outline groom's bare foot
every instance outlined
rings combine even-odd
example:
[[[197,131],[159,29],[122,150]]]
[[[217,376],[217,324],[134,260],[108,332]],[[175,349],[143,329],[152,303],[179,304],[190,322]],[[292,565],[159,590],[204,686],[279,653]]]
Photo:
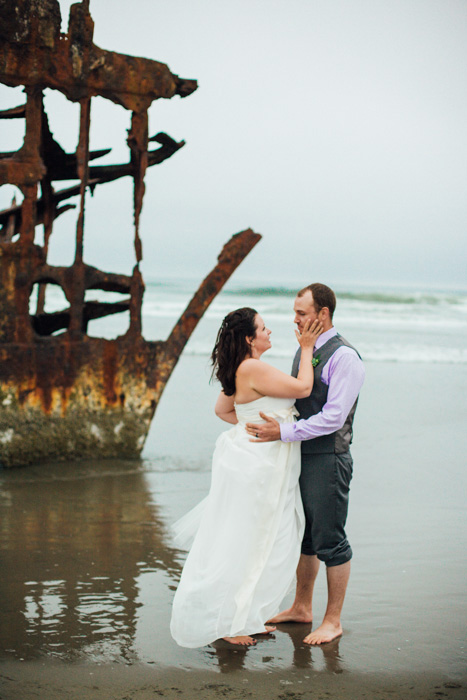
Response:
[[[323,621],[323,623],[316,630],[305,637],[303,641],[307,644],[312,645],[318,645],[330,642],[341,636],[343,632],[342,628],[340,624],[336,625],[330,622]]]
[[[311,611],[308,611],[302,608],[296,608],[292,607],[288,609],[269,619],[267,623],[277,624],[289,622],[306,623],[311,623],[313,618]]]
[[[234,637],[224,637],[223,640],[231,644],[235,645],[248,646],[256,644],[256,640],[249,636],[236,636]]]

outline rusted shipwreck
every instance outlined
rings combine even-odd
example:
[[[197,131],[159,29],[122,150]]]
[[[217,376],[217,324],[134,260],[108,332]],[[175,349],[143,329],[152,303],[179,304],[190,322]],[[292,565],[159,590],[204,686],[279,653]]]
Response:
[[[0,81],[10,87],[25,86],[26,103],[0,112],[1,119],[25,119],[25,138],[19,151],[0,154],[0,184],[16,185],[24,199],[0,213],[0,463],[6,467],[49,459],[70,459],[86,457],[135,457],[140,454],[153,416],[165,386],[195,326],[226,280],[261,237],[249,229],[233,236],[220,253],[216,267],[207,276],[165,341],[146,341],[142,335],[142,306],[144,286],[140,270],[142,248],[139,231],[147,168],[165,161],[184,145],[163,133],[148,137],[148,108],[155,99],[190,96],[197,87],[196,81],[179,78],[163,63],[104,50],[93,44],[93,23],[86,0],[71,6],[67,34],[62,34],[58,0],[0,0]],[[90,189],[125,176],[133,178],[135,264],[131,276],[102,271],[83,262],[85,200]],[[98,95],[132,112],[128,134],[129,162],[115,165],[89,165],[108,151],[91,151],[89,141],[91,102]],[[75,153],[66,153],[50,131],[42,93],[47,88],[57,90],[80,106],[80,126]],[[56,218],[75,206],[68,200],[78,197],[74,262],[69,268],[48,265],[48,245]],[[129,310],[128,332],[112,340],[87,336],[89,321]],[[61,311],[47,314],[44,304],[46,285],[59,285],[68,303]],[[85,300],[87,290],[102,290],[126,295],[121,301],[109,303]],[[76,185],[58,190],[57,181],[76,180]],[[33,289],[37,292],[34,309],[30,310]],[[148,142],[157,142],[159,147],[150,151]]]

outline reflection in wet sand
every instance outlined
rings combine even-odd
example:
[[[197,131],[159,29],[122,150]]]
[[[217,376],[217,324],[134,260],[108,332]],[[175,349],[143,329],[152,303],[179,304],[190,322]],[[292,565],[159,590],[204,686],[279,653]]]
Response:
[[[312,667],[317,660],[324,663],[326,670],[332,673],[340,673],[344,670],[342,658],[339,653],[339,646],[340,638],[329,643],[313,647],[303,642],[303,640],[312,630],[312,625],[298,624],[289,623],[280,625],[278,629],[289,636],[292,642],[294,651],[293,656],[293,666],[297,668],[303,668]]]
[[[166,522],[168,504],[174,483],[179,484],[182,476],[176,475],[163,495],[165,475],[147,471],[140,462],[98,463],[85,462],[77,464],[41,466],[1,473],[2,494],[0,501],[0,548],[4,573],[0,581],[0,613],[4,622],[0,631],[0,644],[3,656],[26,659],[42,656],[63,659],[83,659],[97,662],[120,661],[126,663],[141,661],[192,668],[216,667],[223,673],[252,668],[273,669],[278,667],[315,668],[317,659],[333,672],[339,672],[338,646],[311,650],[302,640],[310,630],[310,625],[281,625],[273,635],[257,636],[257,645],[250,649],[234,648],[222,640],[202,649],[188,650],[177,647],[169,635],[169,622],[172,594],[177,585],[185,553],[172,548]],[[176,501],[179,496],[176,490],[171,497]]]
[[[248,657],[253,651],[256,655],[261,649],[261,645],[273,641],[281,641],[280,636],[284,634],[289,636],[293,647],[293,660],[291,665],[295,668],[304,669],[308,668],[312,669],[317,662],[320,667],[324,666],[325,670],[334,674],[342,673],[344,669],[342,658],[339,653],[339,638],[328,644],[312,647],[304,643],[303,639],[311,632],[312,626],[304,624],[284,624],[278,626],[276,633],[263,637],[257,637],[257,643],[255,647],[242,647],[234,648],[226,642],[219,640],[210,646],[208,653],[212,660],[216,660],[221,673],[228,673],[245,668]],[[261,669],[275,669],[280,663],[280,656],[285,646],[279,643],[278,645],[267,644],[263,647],[265,652],[261,657]]]
[[[42,654],[66,658],[81,655],[129,660],[135,657],[134,641],[139,603],[138,577],[144,572],[163,569],[173,581],[178,580],[180,568],[176,551],[167,546],[165,529],[145,484],[144,474],[135,469],[135,463],[113,463],[105,466],[100,462],[97,470],[92,463],[43,467],[37,477],[32,469],[2,474],[3,497],[0,502],[0,547],[4,573],[0,582],[0,610],[4,621],[0,633],[0,646],[7,654],[26,659]]]

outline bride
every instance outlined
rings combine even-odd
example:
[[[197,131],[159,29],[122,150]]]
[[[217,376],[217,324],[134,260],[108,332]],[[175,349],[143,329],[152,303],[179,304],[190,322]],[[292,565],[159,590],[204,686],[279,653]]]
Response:
[[[306,325],[301,335],[296,331],[301,350],[301,362],[297,379],[261,361],[261,355],[271,347],[270,331],[254,309],[242,308],[228,314],[222,323],[212,354],[213,373],[221,383],[222,389],[215,408],[216,414],[234,427],[218,436],[213,457],[211,485],[207,498],[174,525],[179,544],[194,538],[173,603],[171,633],[177,644],[186,647],[200,647],[221,638],[235,645],[255,645],[254,634],[268,634],[276,628],[264,625],[279,609],[280,604],[294,582],[304,526],[303,512],[298,482],[300,471],[300,442],[257,442],[251,440],[244,427],[247,422],[261,422],[260,410],[281,422],[295,421],[294,399],[309,396],[313,385],[312,355],[315,342],[322,329],[318,321]]]

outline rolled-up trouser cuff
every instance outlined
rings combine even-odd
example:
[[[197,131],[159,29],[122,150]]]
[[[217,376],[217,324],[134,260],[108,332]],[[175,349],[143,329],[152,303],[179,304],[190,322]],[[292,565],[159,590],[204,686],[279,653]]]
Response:
[[[347,540],[346,540],[331,550],[327,550],[316,552],[305,542],[302,543],[301,553],[310,556],[316,555],[320,561],[324,562],[326,566],[330,567],[344,564],[352,558],[353,554],[351,547]]]
[[[352,557],[352,550],[346,536],[345,525],[347,517],[349,489],[353,468],[351,454],[349,452],[342,454],[302,454],[302,465],[300,485],[306,520],[305,532],[302,544],[302,555],[315,555],[328,566],[335,566],[348,562]]]

